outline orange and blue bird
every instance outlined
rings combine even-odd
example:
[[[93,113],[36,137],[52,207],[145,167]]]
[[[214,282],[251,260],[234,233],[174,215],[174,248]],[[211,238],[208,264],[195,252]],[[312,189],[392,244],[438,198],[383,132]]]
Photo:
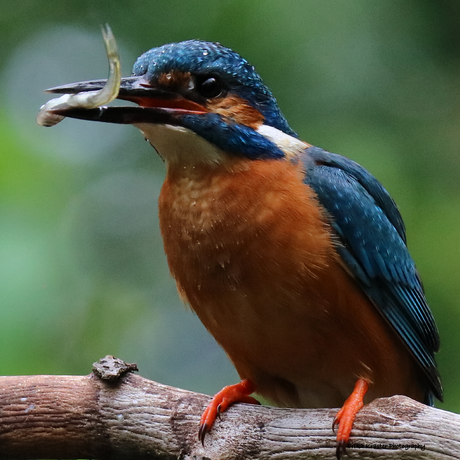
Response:
[[[202,442],[219,414],[234,402],[257,403],[251,395],[254,391],[276,405],[307,408],[342,407],[332,422],[337,431],[337,457],[345,451],[355,417],[362,405],[377,398],[400,394],[428,404],[442,397],[442,387],[434,356],[439,347],[439,335],[414,263],[408,251],[404,224],[396,205],[384,187],[361,165],[300,140],[283,116],[274,97],[255,70],[243,57],[217,43],[192,40],[155,47],[138,58],[131,77],[123,78],[118,98],[134,102],[139,106],[67,109],[61,113],[67,117],[137,126],[166,164],[166,177],[159,200],[160,225],[169,267],[180,294],[230,357],[242,381],[224,388],[215,396],[203,414],[198,434]],[[52,88],[55,93],[75,93],[103,88],[105,81],[99,80]]]

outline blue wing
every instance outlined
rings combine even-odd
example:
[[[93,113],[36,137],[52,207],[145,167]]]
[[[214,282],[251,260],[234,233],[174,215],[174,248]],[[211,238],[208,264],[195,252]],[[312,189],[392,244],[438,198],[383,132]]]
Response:
[[[305,182],[314,189],[322,206],[327,210],[331,224],[340,239],[341,244],[337,246],[337,250],[350,271],[358,281],[366,294],[400,336],[419,363],[430,381],[431,390],[427,396],[427,402],[432,402],[432,395],[442,400],[442,386],[433,355],[439,348],[439,336],[433,316],[426,302],[421,282],[414,263],[406,246],[405,227],[396,205],[382,185],[367,171],[356,163],[339,155],[333,154],[316,147],[309,147],[302,158],[306,169]]]

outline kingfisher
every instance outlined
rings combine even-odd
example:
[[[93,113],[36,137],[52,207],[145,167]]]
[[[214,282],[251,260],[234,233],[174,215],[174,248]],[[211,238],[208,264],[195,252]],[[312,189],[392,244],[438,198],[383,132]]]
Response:
[[[100,107],[95,109],[71,108],[61,111],[67,117],[103,122],[135,125],[166,163],[166,176],[159,199],[160,226],[170,271],[183,298],[226,352],[242,380],[219,391],[203,413],[197,435],[203,443],[219,414],[234,402],[258,403],[251,395],[255,392],[278,406],[306,408],[341,407],[331,425],[337,429],[337,458],[345,452],[355,418],[362,406],[376,398],[401,394],[432,406],[434,398],[442,400],[442,386],[434,356],[440,347],[438,330],[424,294],[422,283],[407,247],[405,227],[395,202],[377,179],[356,162],[302,141],[289,125],[272,94],[252,65],[238,54],[218,43],[190,40],[150,49],[136,60],[131,77],[122,78],[118,99],[134,102],[137,106]],[[70,94],[98,90],[105,85],[104,79],[53,87],[50,92]]]

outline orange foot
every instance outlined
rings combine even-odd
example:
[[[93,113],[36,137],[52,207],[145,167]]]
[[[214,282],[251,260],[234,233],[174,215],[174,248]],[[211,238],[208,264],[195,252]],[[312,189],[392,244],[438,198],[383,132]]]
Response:
[[[224,387],[222,390],[215,395],[203,413],[201,418],[198,436],[200,441],[204,444],[204,440],[205,436],[209,431],[214,423],[216,417],[226,410],[230,405],[236,402],[243,402],[253,404],[260,404],[257,400],[249,396],[255,390],[254,385],[250,380],[244,378],[240,383]]]
[[[332,427],[335,432],[335,426],[340,425],[337,434],[337,441],[336,456],[339,460],[341,455],[346,453],[346,449],[355,418],[358,412],[363,406],[363,400],[369,386],[369,382],[361,378],[356,381],[356,383],[353,391],[335,417],[333,423]]]

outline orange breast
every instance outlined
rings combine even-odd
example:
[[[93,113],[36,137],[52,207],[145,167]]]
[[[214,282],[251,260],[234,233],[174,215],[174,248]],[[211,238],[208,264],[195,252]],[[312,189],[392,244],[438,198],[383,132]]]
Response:
[[[414,382],[419,371],[406,349],[341,265],[333,243],[330,228],[312,190],[302,182],[303,173],[299,167],[286,161],[240,161],[230,166],[169,169],[160,197],[160,223],[170,270],[182,295],[230,357],[242,378],[251,378],[255,383],[259,393],[278,404],[291,406],[326,407],[342,405],[359,376],[374,381],[367,398],[402,393],[421,400],[424,392]]]

